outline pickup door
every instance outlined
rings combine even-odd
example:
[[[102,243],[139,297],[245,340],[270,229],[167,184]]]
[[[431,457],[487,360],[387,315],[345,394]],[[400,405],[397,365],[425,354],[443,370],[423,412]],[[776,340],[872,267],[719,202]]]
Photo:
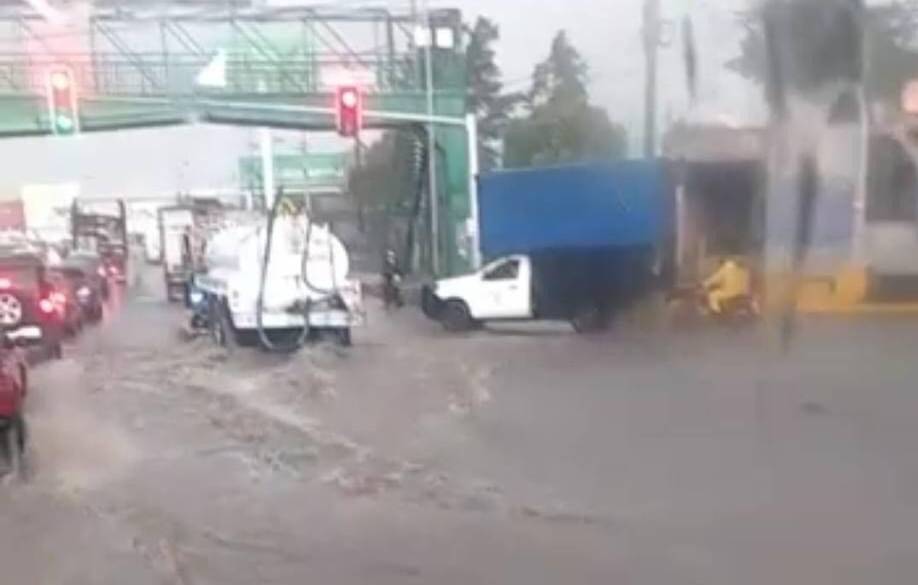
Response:
[[[530,284],[531,272],[528,257],[515,256],[498,260],[490,264],[478,273],[480,279],[469,305],[475,319],[518,319],[531,317],[531,288]]]

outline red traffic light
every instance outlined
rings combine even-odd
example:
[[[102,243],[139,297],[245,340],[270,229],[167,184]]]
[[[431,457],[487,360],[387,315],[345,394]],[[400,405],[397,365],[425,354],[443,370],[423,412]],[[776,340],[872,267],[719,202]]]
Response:
[[[65,67],[61,67],[50,70],[47,77],[48,103],[49,117],[51,124],[52,132],[56,135],[70,135],[79,131],[79,124],[78,105],[74,80],[71,70]]]
[[[351,88],[342,91],[340,98],[342,107],[349,108],[355,108],[358,104],[359,100],[358,93],[355,89]]]
[[[357,87],[349,86],[337,88],[336,97],[336,127],[339,134],[346,137],[354,137],[359,135],[363,122],[363,111],[362,96],[360,91]]]

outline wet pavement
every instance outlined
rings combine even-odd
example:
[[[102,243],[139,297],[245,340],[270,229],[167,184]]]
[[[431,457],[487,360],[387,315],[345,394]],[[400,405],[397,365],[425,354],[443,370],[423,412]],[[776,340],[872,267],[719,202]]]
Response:
[[[608,335],[584,339],[562,325],[508,325],[466,336],[449,336],[413,312],[373,313],[350,351],[321,344],[289,357],[214,348],[206,339],[186,340],[178,333],[185,316],[160,298],[155,273],[133,289],[105,321],[67,349],[65,359],[34,368],[29,406],[34,476],[27,485],[0,488],[0,560],[5,582],[52,584],[536,583],[767,584],[781,583],[899,585],[918,575],[918,458],[914,456],[918,321],[811,321],[791,356],[780,356],[766,331],[663,332],[624,325]]]

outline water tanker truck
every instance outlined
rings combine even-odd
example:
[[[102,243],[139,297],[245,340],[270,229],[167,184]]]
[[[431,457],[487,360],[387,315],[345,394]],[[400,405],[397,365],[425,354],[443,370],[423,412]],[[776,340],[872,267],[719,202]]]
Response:
[[[349,278],[350,261],[346,248],[327,226],[313,223],[303,214],[278,216],[275,220],[258,215],[234,219],[212,234],[206,244],[203,267],[196,275],[189,298],[194,314],[209,327],[215,340],[222,345],[259,343],[269,349],[283,346],[288,349],[299,347],[305,340],[325,335],[333,336],[341,345],[350,345],[352,328],[362,324],[364,315],[360,282]]]

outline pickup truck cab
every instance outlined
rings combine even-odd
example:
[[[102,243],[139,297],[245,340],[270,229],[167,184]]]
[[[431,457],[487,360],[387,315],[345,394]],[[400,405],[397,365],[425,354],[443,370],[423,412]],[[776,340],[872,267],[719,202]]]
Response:
[[[439,280],[431,287],[425,287],[422,303],[425,314],[434,319],[441,321],[448,330],[468,330],[476,323],[492,320],[528,319],[534,316],[531,295],[531,266],[527,256],[511,256],[498,260],[471,274]]]
[[[471,274],[439,280],[431,286],[425,286],[422,295],[422,309],[429,318],[439,321],[449,331],[465,331],[490,321],[539,320],[568,320],[579,333],[595,332],[606,328],[615,312],[649,281],[649,263],[643,261],[646,255],[630,251],[608,250],[566,250],[506,256],[493,261]]]

